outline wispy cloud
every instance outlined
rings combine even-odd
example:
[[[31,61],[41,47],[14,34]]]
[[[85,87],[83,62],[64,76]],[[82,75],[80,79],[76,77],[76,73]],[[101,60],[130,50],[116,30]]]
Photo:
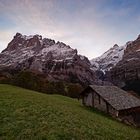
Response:
[[[116,0],[118,1],[110,0],[103,0],[99,1],[93,0],[11,0],[0,0],[0,18],[2,21],[0,25],[0,47],[6,45],[16,32],[20,32],[24,34],[40,34],[46,37],[62,41],[66,43],[79,50],[79,53],[86,55],[91,58],[100,55],[114,44],[116,43],[123,44],[127,41],[132,38],[133,39],[139,31],[138,30],[140,26],[139,21],[140,13],[137,5],[140,4],[139,0],[130,1],[132,0]],[[1,51],[4,48],[0,48]]]

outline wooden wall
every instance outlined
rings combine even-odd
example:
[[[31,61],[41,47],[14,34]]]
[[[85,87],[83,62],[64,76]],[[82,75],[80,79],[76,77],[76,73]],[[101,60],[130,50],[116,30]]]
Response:
[[[93,107],[94,109],[94,107],[100,110],[109,114],[114,117],[118,118],[119,120],[124,122],[128,124],[133,124],[131,125],[139,126],[140,128],[140,107],[136,108],[118,111],[115,109],[108,103],[98,94],[95,92],[91,90],[89,91],[84,95],[86,96],[83,96],[83,104],[87,106]]]
[[[125,110],[123,110],[119,111],[119,118],[124,122],[128,124],[130,124],[140,127],[140,107],[136,108],[133,108]]]
[[[92,107],[93,106],[92,93],[89,93],[86,97],[85,95],[83,101],[86,106],[91,106]]]
[[[100,95],[93,91],[90,91],[90,92],[86,94],[87,95],[83,97],[83,103],[84,105],[94,107],[104,112],[111,114],[113,116],[117,116],[118,115],[118,111],[116,110],[103,99]]]

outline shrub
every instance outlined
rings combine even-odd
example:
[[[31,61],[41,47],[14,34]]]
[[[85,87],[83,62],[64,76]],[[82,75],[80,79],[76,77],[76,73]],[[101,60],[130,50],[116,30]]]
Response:
[[[44,75],[39,75],[39,74],[28,71],[20,71],[12,75],[10,78],[6,77],[0,77],[0,83],[5,83],[14,85],[29,89],[38,91],[49,94],[60,94],[66,96],[72,97],[73,98],[77,98],[82,89],[83,89],[81,85],[77,83],[67,83],[62,81],[56,82],[47,81]]]

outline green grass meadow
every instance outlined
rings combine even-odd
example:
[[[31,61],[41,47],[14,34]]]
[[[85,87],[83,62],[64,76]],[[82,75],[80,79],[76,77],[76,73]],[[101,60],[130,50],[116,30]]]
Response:
[[[89,108],[84,107],[78,100],[63,96],[59,95],[49,95],[13,86],[9,85],[2,85],[1,83],[0,88],[0,140],[140,140],[140,129],[130,126],[121,123],[104,114]]]

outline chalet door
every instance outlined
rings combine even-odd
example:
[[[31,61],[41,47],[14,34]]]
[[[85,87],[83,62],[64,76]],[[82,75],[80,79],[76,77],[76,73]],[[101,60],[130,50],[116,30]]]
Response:
[[[92,100],[92,93],[89,93],[86,99],[86,105],[88,106],[92,106],[93,105]]]

